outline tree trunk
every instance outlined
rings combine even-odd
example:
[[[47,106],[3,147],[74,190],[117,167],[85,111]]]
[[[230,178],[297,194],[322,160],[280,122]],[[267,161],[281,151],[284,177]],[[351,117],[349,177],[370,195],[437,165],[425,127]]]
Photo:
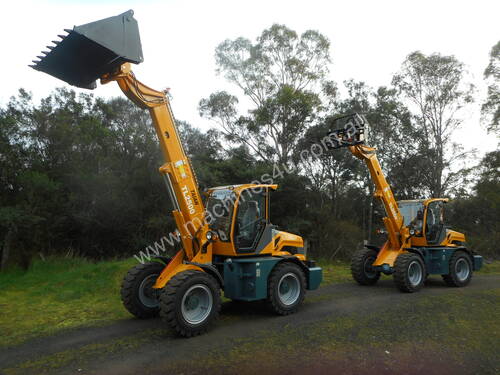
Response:
[[[3,248],[1,261],[0,266],[0,271],[4,271],[6,267],[9,257],[11,248],[14,241],[15,235],[15,227],[11,226],[8,231],[5,237]]]

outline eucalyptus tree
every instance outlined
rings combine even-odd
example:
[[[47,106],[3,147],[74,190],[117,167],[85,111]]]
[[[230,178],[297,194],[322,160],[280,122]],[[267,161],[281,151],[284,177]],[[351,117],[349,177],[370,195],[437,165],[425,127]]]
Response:
[[[200,101],[199,107],[201,115],[217,121],[227,140],[239,145],[245,145],[255,157],[273,163],[287,164],[305,130],[314,119],[321,105],[319,94],[321,83],[325,80],[330,62],[328,39],[317,31],[309,30],[300,35],[283,25],[276,24],[262,32],[255,42],[242,37],[232,40],[226,40],[217,47],[215,53],[217,72],[237,87],[244,96],[241,100],[225,91],[219,91]],[[244,116],[238,108],[239,104],[249,110]]]
[[[489,63],[484,73],[484,77],[488,84],[486,101],[482,104],[482,114],[484,119],[487,123],[487,127],[488,131],[500,136],[500,41],[491,48]]]
[[[446,191],[459,181],[462,172],[453,172],[453,167],[455,163],[466,156],[461,146],[452,141],[453,132],[463,123],[459,113],[465,106],[473,101],[473,85],[467,82],[464,64],[452,56],[446,56],[436,53],[427,56],[417,50],[406,57],[399,72],[393,78],[393,85],[408,99],[415,114],[415,127],[420,137],[419,142],[420,152],[427,158],[424,182],[431,195],[439,197],[446,193]]]

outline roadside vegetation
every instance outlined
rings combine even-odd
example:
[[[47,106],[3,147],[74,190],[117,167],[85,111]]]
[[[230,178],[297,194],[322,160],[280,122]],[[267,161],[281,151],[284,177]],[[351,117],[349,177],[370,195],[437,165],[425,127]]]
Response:
[[[133,319],[122,306],[119,293],[121,281],[128,269],[136,263],[134,259],[93,262],[80,258],[52,258],[45,261],[35,260],[28,271],[13,269],[0,274],[0,338],[0,347],[13,346],[35,337],[53,334],[61,330],[86,326],[107,324],[120,319]],[[346,262],[333,262],[319,261],[324,271],[323,286],[336,283],[351,282],[349,266]],[[500,261],[485,265],[479,274],[500,274]]]
[[[33,337],[52,334],[62,329],[101,324],[129,316],[120,304],[119,287],[124,274],[135,263],[134,259],[93,263],[83,259],[52,258],[45,261],[37,260],[33,262],[29,270],[14,269],[0,274],[0,332],[0,346],[9,346],[18,344]]]

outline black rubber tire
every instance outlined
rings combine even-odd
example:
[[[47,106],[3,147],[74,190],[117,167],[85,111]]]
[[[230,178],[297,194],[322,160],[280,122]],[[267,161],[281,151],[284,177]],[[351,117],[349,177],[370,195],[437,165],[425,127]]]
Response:
[[[380,277],[380,272],[375,272],[373,276],[367,273],[365,268],[366,262],[373,258],[373,261],[375,261],[377,257],[378,253],[374,250],[364,248],[357,251],[353,254],[351,261],[351,273],[353,278],[358,284],[366,286],[376,284]]]
[[[448,286],[455,287],[463,287],[469,284],[471,280],[473,272],[473,267],[472,262],[470,256],[466,252],[462,251],[455,251],[453,255],[451,256],[449,266],[449,275],[442,275],[443,279]],[[469,267],[469,273],[468,277],[464,280],[460,280],[457,274],[456,269],[456,264],[460,259],[464,259],[467,263]]]
[[[397,287],[403,292],[411,293],[419,291],[423,287],[425,280],[426,270],[425,265],[422,259],[419,255],[412,253],[401,253],[397,258],[394,266],[394,270],[393,279]],[[420,281],[416,284],[412,284],[409,278],[409,270],[410,266],[413,262],[417,262],[421,268],[421,276]]]
[[[140,301],[139,294],[140,285],[145,278],[154,275],[159,275],[166,266],[157,262],[147,262],[149,263],[139,264],[130,269],[122,281],[121,290],[121,299],[124,306],[129,312],[138,318],[145,319],[154,317],[158,315],[160,310],[159,304],[153,308],[145,305]]]
[[[269,309],[273,312],[279,315],[287,315],[297,312],[305,297],[306,281],[304,273],[298,265],[291,262],[281,262],[276,265],[269,276],[268,283],[268,296],[266,301]],[[279,283],[282,277],[288,273],[292,273],[298,277],[300,290],[298,298],[293,304],[287,305],[283,304],[279,297]]]
[[[162,319],[166,323],[181,336],[186,337],[191,337],[199,335],[207,331],[217,318],[219,314],[221,306],[220,293],[220,285],[214,277],[205,272],[193,270],[179,272],[171,279],[163,289],[160,295],[160,315]],[[212,308],[206,319],[201,323],[194,325],[186,321],[182,314],[182,303],[183,297],[190,287],[196,284],[202,284],[208,287],[212,294]]]

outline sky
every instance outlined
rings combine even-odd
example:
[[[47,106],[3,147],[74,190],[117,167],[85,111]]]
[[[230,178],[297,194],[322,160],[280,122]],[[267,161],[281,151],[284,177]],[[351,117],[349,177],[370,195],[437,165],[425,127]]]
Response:
[[[171,88],[173,110],[176,117],[204,129],[216,124],[200,118],[197,108],[200,100],[219,90],[227,90],[234,94],[241,95],[238,89],[216,74],[214,56],[215,47],[225,39],[232,39],[242,36],[253,40],[265,29],[276,23],[284,24],[300,33],[310,29],[317,30],[329,38],[331,45],[331,57],[330,78],[339,83],[351,78],[364,81],[372,87],[390,84],[393,74],[397,72],[406,56],[412,51],[419,50],[426,54],[437,52],[447,55],[454,55],[465,64],[469,72],[469,77],[476,86],[476,103],[463,112],[464,125],[454,136],[454,140],[463,144],[467,149],[478,148],[477,157],[497,148],[498,140],[485,132],[479,124],[479,108],[485,94],[483,72],[488,63],[490,49],[500,38],[500,1],[491,0],[459,1],[422,0],[418,1],[304,0],[203,1],[185,0],[142,1],[94,0],[55,0],[27,1],[19,0],[2,6],[4,11],[0,28],[2,51],[0,66],[3,75],[0,87],[0,105],[4,105],[21,86],[31,92],[37,100],[47,95],[57,87],[69,85],[48,75],[33,70],[27,66],[64,29],[112,16],[133,8],[139,26],[145,62],[133,68],[139,80],[156,89]],[[94,95],[108,97],[122,95],[114,83],[94,89]]]

